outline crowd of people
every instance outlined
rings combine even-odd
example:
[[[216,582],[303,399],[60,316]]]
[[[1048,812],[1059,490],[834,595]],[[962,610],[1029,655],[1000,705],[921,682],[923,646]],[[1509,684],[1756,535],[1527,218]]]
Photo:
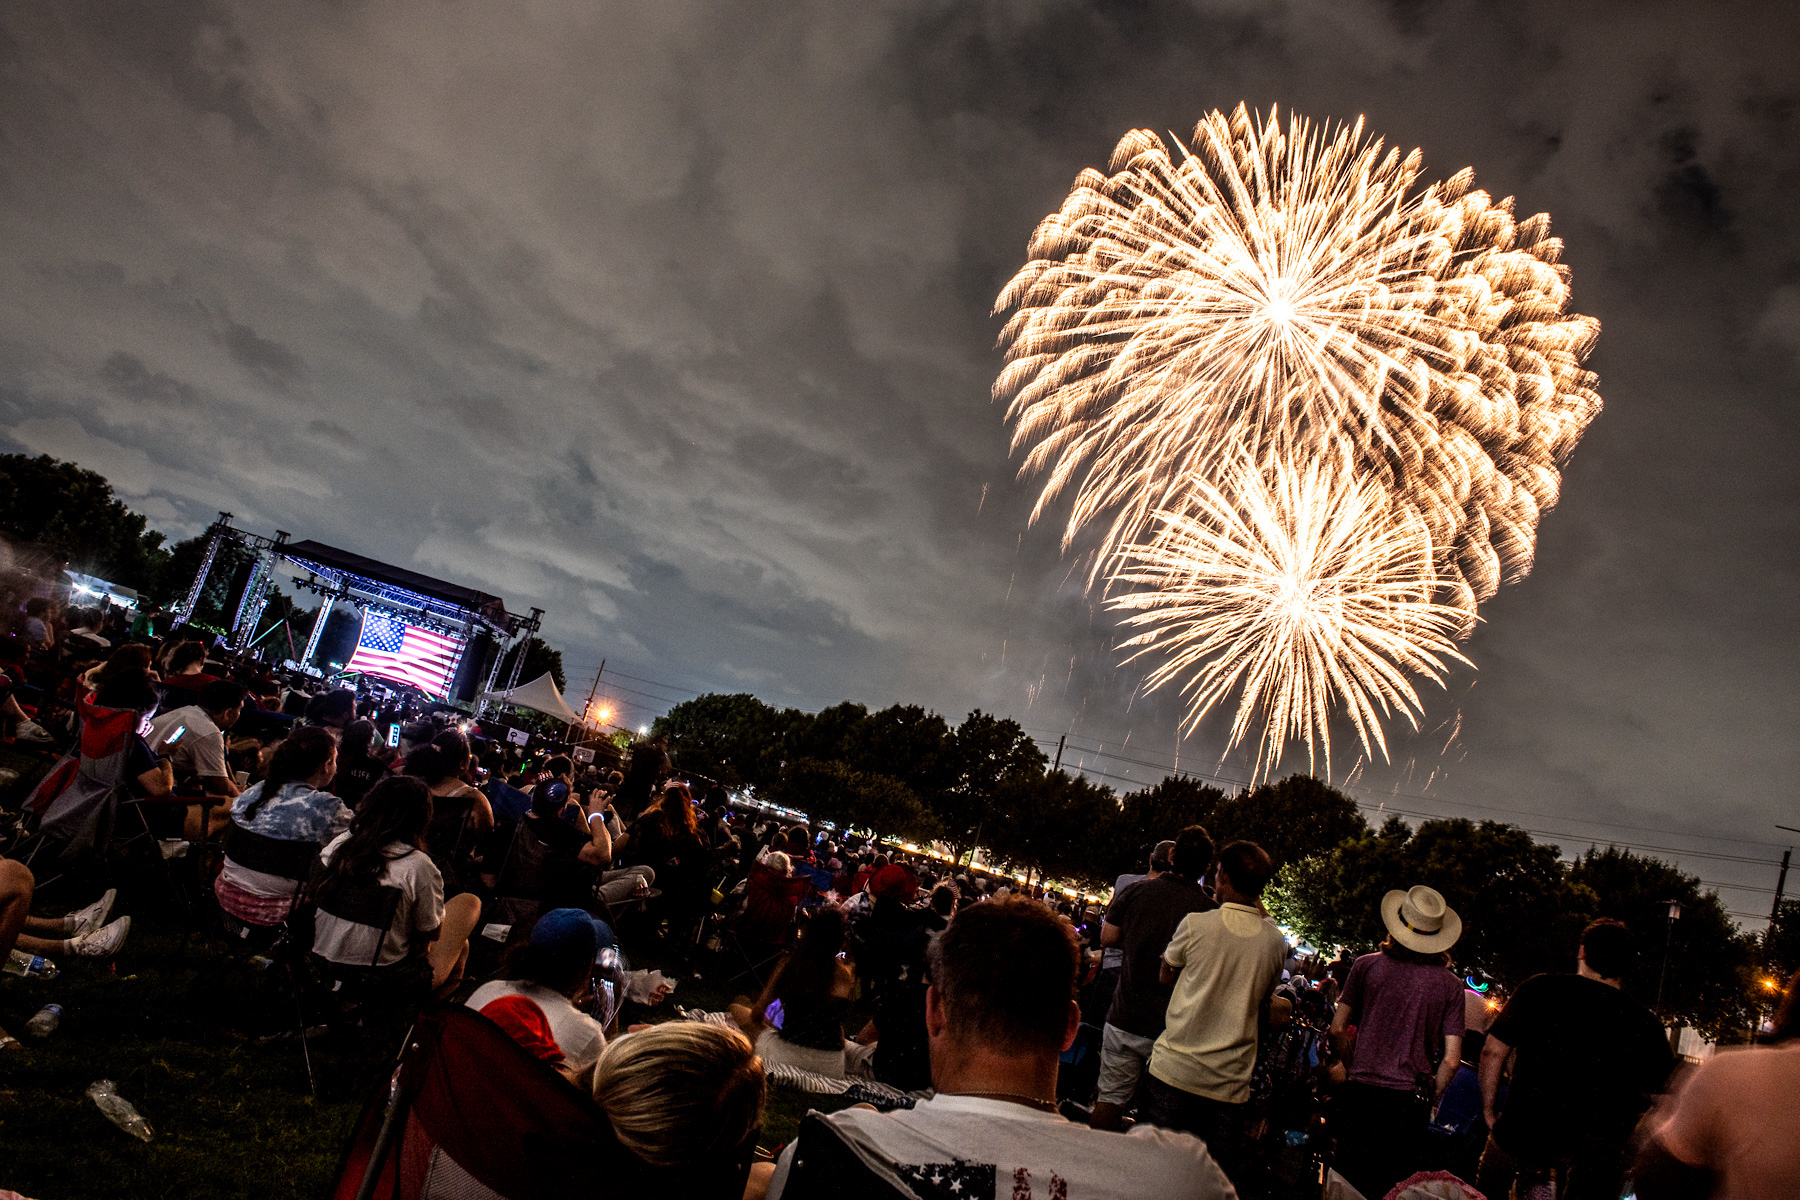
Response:
[[[1662,1023],[1623,989],[1638,950],[1623,924],[1596,921],[1568,951],[1571,971],[1524,980],[1502,1005],[1451,969],[1463,924],[1440,893],[1422,884],[1387,894],[1378,913],[1389,937],[1372,953],[1332,958],[1297,950],[1261,906],[1274,865],[1261,847],[1188,826],[1149,850],[1146,873],[1119,878],[1105,905],[793,818],[681,773],[656,739],[595,761],[491,738],[463,713],[394,709],[391,700],[276,672],[181,630],[134,628],[115,611],[64,610],[33,600],[1,647],[0,718],[17,746],[64,752],[22,800],[12,856],[0,860],[0,952],[111,959],[131,932],[113,887],[57,916],[34,911],[34,867],[48,861],[106,861],[122,843],[189,857],[231,944],[303,964],[342,1021],[457,1001],[480,1013],[602,1112],[618,1143],[650,1168],[716,1162],[746,1196],[1074,1197],[1292,1195],[1298,1185],[1379,1199],[1421,1172],[1448,1172],[1488,1196],[1620,1197],[1630,1175],[1640,1197],[1800,1195],[1800,977],[1792,984],[1767,1046],[1719,1055],[1696,1071],[1677,1061]],[[884,1101],[810,1118],[774,1160],[748,1166],[772,1071],[866,1085]],[[671,988],[696,977],[743,991],[723,1012],[627,1026],[626,1001],[667,1009]],[[658,971],[631,970],[629,955],[658,961]]]

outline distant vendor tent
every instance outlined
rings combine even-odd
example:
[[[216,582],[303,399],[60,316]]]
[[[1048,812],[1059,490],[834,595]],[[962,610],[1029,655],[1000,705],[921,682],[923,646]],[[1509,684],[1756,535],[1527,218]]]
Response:
[[[509,705],[545,714],[567,724],[577,724],[582,719],[566,703],[550,674],[546,673],[531,681],[508,690],[492,690],[481,693],[480,700],[499,705]]]

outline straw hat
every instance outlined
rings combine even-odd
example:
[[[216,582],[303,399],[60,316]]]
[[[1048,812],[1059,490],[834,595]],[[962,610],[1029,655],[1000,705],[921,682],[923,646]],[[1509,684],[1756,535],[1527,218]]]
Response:
[[[1396,942],[1419,953],[1437,953],[1449,950],[1459,939],[1462,929],[1462,920],[1435,889],[1420,885],[1406,891],[1392,890],[1385,895],[1380,905],[1382,921]]]

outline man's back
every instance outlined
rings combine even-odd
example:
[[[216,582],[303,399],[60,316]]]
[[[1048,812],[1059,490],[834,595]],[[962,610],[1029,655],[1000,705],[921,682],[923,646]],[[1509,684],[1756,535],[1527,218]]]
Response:
[[[1005,1100],[943,1093],[912,1108],[885,1114],[854,1108],[831,1114],[828,1120],[898,1166],[898,1172],[923,1200],[1006,1200],[1013,1197],[1077,1197],[1083,1200],[1155,1196],[1162,1200],[1229,1198],[1235,1194],[1201,1141],[1188,1135],[1140,1126],[1128,1135],[1096,1131],[1047,1112]],[[770,1189],[771,1197],[780,1197],[794,1152],[792,1146],[783,1156]]]
[[[1184,917],[1163,957],[1180,971],[1167,1012],[1167,1026],[1156,1043],[1150,1063],[1150,1074],[1170,1086],[1227,1104],[1246,1103],[1256,1051],[1258,1008],[1278,979],[1287,944],[1277,927],[1256,908],[1229,902],[1215,910]]]
[[[1491,1027],[1489,1035],[1517,1051],[1512,1084],[1494,1135],[1508,1152],[1542,1162],[1585,1140],[1613,1141],[1623,1138],[1669,1076],[1674,1063],[1663,1028],[1650,1011],[1615,987],[1577,975],[1549,974],[1534,977],[1523,983]]]
[[[1163,1031],[1165,1014],[1174,988],[1159,981],[1161,957],[1184,918],[1191,913],[1206,912],[1218,907],[1198,885],[1171,872],[1133,884],[1115,897],[1106,920],[1120,929],[1122,957],[1120,981],[1105,1022],[1140,1037],[1155,1038]]]

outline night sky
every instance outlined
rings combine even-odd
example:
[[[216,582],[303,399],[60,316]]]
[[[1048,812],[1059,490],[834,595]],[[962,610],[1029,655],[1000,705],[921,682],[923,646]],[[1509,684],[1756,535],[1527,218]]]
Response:
[[[1562,505],[1542,523],[1536,570],[1492,601],[1447,692],[1429,691],[1424,731],[1395,735],[1395,763],[1356,771],[1347,730],[1333,765],[1360,800],[1407,812],[1512,818],[1575,851],[1595,837],[1721,855],[1681,860],[1705,879],[1764,888],[1724,892],[1729,909],[1766,914],[1775,871],[1776,822],[1799,826],[1800,411],[1800,9],[1777,3],[1086,3],[500,3],[9,4],[0,8],[0,441],[93,467],[170,536],[192,536],[222,508],[259,533],[284,529],[541,606],[580,696],[603,655],[631,725],[696,691],[729,688],[811,710],[840,699],[1007,713],[1115,786],[1134,787],[1173,766],[1242,780],[1243,756],[1221,757],[1223,718],[1178,742],[1176,698],[1137,695],[1142,670],[1118,665],[1114,629],[1058,553],[1059,520],[1033,528],[990,386],[999,365],[992,297],[1020,264],[1031,228],[1133,126],[1185,135],[1207,108],[1276,105],[1424,148],[1427,180],[1473,165],[1478,185],[1552,217],[1574,271],[1575,306],[1604,325],[1592,359],[1607,406],[1565,470]]]

